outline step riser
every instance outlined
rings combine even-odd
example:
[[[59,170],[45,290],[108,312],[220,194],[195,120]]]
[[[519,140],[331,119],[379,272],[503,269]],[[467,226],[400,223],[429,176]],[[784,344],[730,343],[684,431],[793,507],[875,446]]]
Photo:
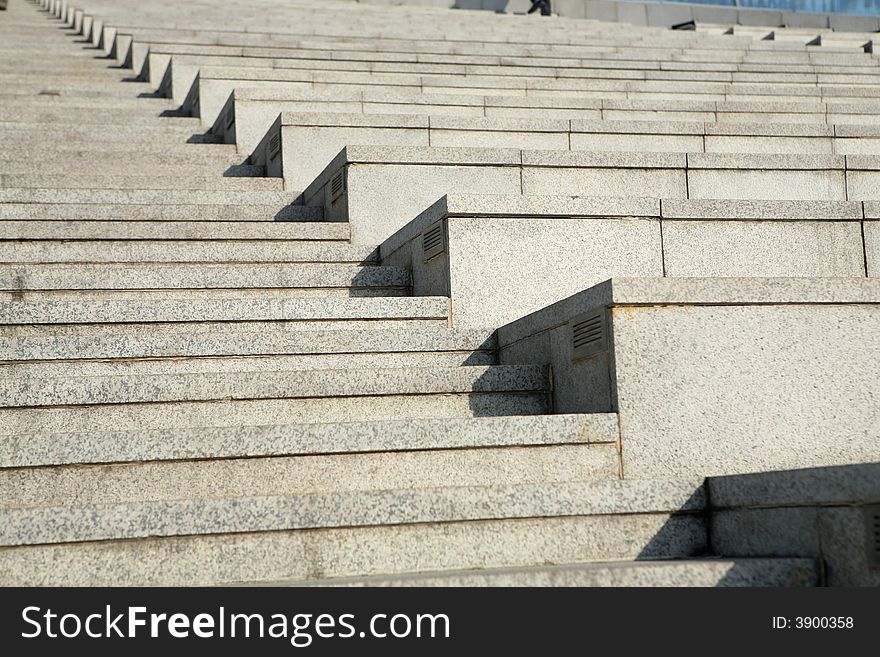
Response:
[[[4,585],[190,585],[374,575],[430,570],[512,566],[619,559],[701,555],[706,546],[704,525],[698,518],[658,516],[613,516],[537,519],[326,530],[314,530],[201,538],[153,539],[144,541],[0,549],[0,582]],[[254,561],[254,554],[266,555]]]
[[[84,324],[133,323],[263,321],[369,320],[448,319],[448,300],[434,297],[380,300],[363,300],[339,298],[327,299],[277,299],[239,301],[228,299],[222,305],[209,301],[188,300],[179,302],[172,299],[145,303],[137,301],[118,300],[107,302],[64,302],[42,303],[12,298],[11,292],[0,296],[0,324]]]
[[[136,502],[76,507],[47,507],[3,510],[4,523],[0,528],[0,545],[6,546],[69,543],[134,538],[262,532],[307,529],[443,523],[499,519],[586,516],[611,516],[633,512],[632,496],[643,494],[658,482],[643,482],[637,485],[598,480],[557,484],[547,483],[473,487],[339,491],[252,497]],[[668,508],[671,502],[687,509],[688,516],[703,510],[687,500],[701,494],[693,483],[675,482],[674,488],[658,488],[657,497],[646,504],[642,500],[638,516],[674,513]],[[696,515],[697,522],[704,526],[704,520]]]
[[[619,467],[616,448],[612,445],[597,445],[502,448],[314,456],[197,462],[172,462],[123,466],[84,466],[0,471],[0,498],[4,509],[32,507],[62,507],[72,510],[78,506],[177,500],[185,490],[188,497],[208,499],[229,496],[247,497],[264,495],[322,493],[462,486],[496,486],[514,484],[562,483],[570,481],[616,478]]]
[[[180,288],[196,289],[233,288],[406,288],[410,285],[409,272],[401,268],[378,267],[358,268],[331,265],[289,265],[275,266],[259,264],[241,265],[230,263],[219,265],[205,263],[200,265],[106,265],[21,267],[0,265],[0,291],[24,292],[30,298],[28,291],[45,290],[158,290]]]
[[[97,220],[67,221],[54,220],[0,221],[0,240],[39,240],[47,242],[58,240],[103,240],[109,252],[121,241],[138,240],[138,246],[148,241],[166,243],[171,247],[180,245],[179,240],[221,240],[230,241],[253,240],[273,240],[272,248],[281,248],[289,241],[322,242],[348,242],[350,234],[349,224],[341,222],[272,222],[266,221],[244,222],[240,221],[218,222],[193,221],[191,216],[188,220],[172,221],[133,221]],[[218,249],[224,245],[218,241]]]
[[[494,352],[495,341],[488,331],[450,331],[446,329],[419,332],[390,330],[310,332],[292,329],[288,326],[276,324],[249,329],[231,324],[205,328],[198,325],[149,327],[116,326],[102,333],[97,331],[92,337],[80,336],[70,327],[49,327],[39,330],[16,331],[10,327],[0,331],[0,351],[3,361],[37,361],[99,359],[130,359],[155,357],[280,355],[287,356],[317,356],[398,353]],[[137,365],[128,363],[135,370]]]
[[[201,221],[205,222],[220,221],[320,221],[324,211],[320,208],[304,208],[300,206],[286,206],[282,203],[271,205],[210,205],[72,204],[9,204],[0,204],[0,221]]]
[[[322,423],[452,417],[535,415],[549,412],[545,394],[505,393],[472,393],[453,395],[424,395],[235,401],[103,406],[45,409],[0,409],[0,435],[31,433],[46,433],[174,429],[182,427],[233,427],[271,423],[292,424],[311,420]]]
[[[188,176],[184,178],[161,176],[154,177],[134,176],[92,176],[78,175],[6,174],[0,173],[0,188],[29,188],[78,189],[85,188],[111,190],[124,189],[138,190],[153,189],[206,191],[225,190],[232,192],[281,192],[284,184],[278,179],[255,177],[225,177],[220,174],[208,177]]]
[[[61,263],[213,263],[217,262],[236,263],[250,262],[257,263],[274,262],[296,264],[325,263],[378,264],[377,253],[370,247],[355,248],[344,245],[311,245],[307,243],[288,241],[276,245],[259,242],[243,242],[229,243],[217,241],[117,241],[111,242],[85,241],[74,244],[64,241],[47,240],[42,242],[6,241],[1,243],[0,263],[38,263],[42,264]]]
[[[435,367],[494,365],[494,355],[490,352],[453,351],[449,352],[374,353],[313,355],[292,355],[216,358],[192,360],[178,360],[181,355],[175,354],[166,360],[124,361],[117,364],[74,361],[48,364],[43,362],[12,364],[0,364],[0,377],[6,378],[25,377],[31,378],[108,376],[121,375],[136,376],[152,374],[184,374],[200,372],[222,373],[246,370],[271,372],[282,369],[323,369],[330,370],[347,368]],[[71,353],[69,357],[76,358],[82,355]]]
[[[79,433],[34,433],[0,437],[0,468],[29,468],[37,466],[175,461],[297,455],[321,455],[347,453],[380,452],[592,444],[616,447],[618,432],[616,414],[567,415],[550,415],[419,419],[404,421],[338,423],[190,428],[178,428],[162,431],[135,430],[130,432],[89,432],[89,440]]]
[[[302,370],[181,374],[129,375],[88,378],[63,376],[49,379],[0,378],[0,408],[118,404],[159,403],[191,401],[342,397],[384,395],[429,394],[507,391],[531,393],[547,388],[546,372],[541,367],[503,368],[474,368],[355,370]]]
[[[604,566],[600,564],[579,564],[550,567],[496,569],[482,572],[461,571],[449,573],[444,572],[409,575],[396,578],[383,577],[272,583],[272,585],[296,586],[393,587],[551,587],[733,587],[737,586],[782,587],[812,587],[821,585],[819,566],[813,559],[765,559],[654,561],[623,562]]]

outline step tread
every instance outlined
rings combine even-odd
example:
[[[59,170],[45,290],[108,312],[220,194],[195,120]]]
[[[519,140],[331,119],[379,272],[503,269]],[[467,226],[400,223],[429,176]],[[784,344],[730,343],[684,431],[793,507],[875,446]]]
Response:
[[[819,581],[818,566],[815,559],[789,557],[785,558],[689,559],[647,560],[640,561],[577,563],[542,566],[425,572],[371,577],[289,581],[254,582],[249,585],[282,586],[408,587],[415,586],[494,586],[533,586],[608,587],[617,586],[730,587],[749,586],[772,587],[817,586]]]
[[[100,431],[56,433],[28,433],[0,436],[0,468],[15,468],[36,466],[242,458],[294,455],[408,451],[503,446],[582,444],[613,444],[617,439],[617,416],[613,414],[559,415],[445,418],[304,424],[274,424],[228,427],[178,427],[162,430]]]
[[[430,394],[448,394],[476,392],[538,392],[548,389],[547,369],[542,366],[488,366],[460,367],[342,369],[336,370],[291,368],[277,371],[249,371],[166,374],[118,374],[114,376],[69,376],[35,377],[17,376],[0,378],[0,408],[172,402],[212,400],[237,400]]]
[[[635,514],[695,514],[704,510],[706,502],[701,481],[675,480],[596,480],[558,483],[490,486],[460,486],[436,488],[342,492],[205,499],[0,510],[0,545],[30,545],[165,536],[264,532],[297,529],[460,522],[482,520]]]

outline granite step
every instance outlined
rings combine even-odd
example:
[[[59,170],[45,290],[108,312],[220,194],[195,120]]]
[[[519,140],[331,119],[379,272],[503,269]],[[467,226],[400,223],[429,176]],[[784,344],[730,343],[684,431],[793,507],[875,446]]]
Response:
[[[236,400],[214,400],[74,406],[0,408],[0,436],[16,437],[25,434],[51,435],[67,433],[82,434],[117,432],[162,432],[183,428],[214,428],[237,429],[243,426],[282,425],[309,423],[340,423],[417,420],[425,419],[545,415],[549,409],[546,389],[518,390],[522,385],[491,385],[486,381],[482,388],[430,393],[428,386],[397,387],[396,394],[357,395]],[[326,378],[327,371],[315,370],[312,378]],[[457,370],[486,370],[485,366],[451,368]],[[420,371],[440,371],[437,367]]]
[[[122,374],[99,376],[61,375],[43,379],[18,376],[0,378],[0,408],[103,405],[229,400],[425,395],[499,391],[530,392],[545,390],[548,382],[544,368],[527,366],[485,366],[434,368],[395,368],[322,370],[304,369],[265,370],[248,368],[238,371],[216,372],[209,362],[203,362],[198,373]]]
[[[297,242],[295,233],[291,239],[278,242],[259,240],[249,241],[226,241],[206,239],[178,240],[84,240],[75,242],[59,239],[16,241],[3,241],[0,263],[31,264],[49,265],[55,263],[291,263],[377,264],[377,251],[374,247]]]
[[[24,433],[0,437],[0,468],[30,468],[40,466],[72,466],[84,464],[154,462],[189,462],[210,459],[246,459],[258,457],[407,452],[499,447],[526,447],[564,445],[612,445],[617,441],[617,416],[612,414],[561,415],[548,415],[397,420],[316,424],[271,424],[234,427],[173,427],[166,430],[153,430],[65,432],[52,434]]]
[[[776,557],[767,559],[757,558],[725,559],[721,558],[650,560],[598,563],[577,563],[541,566],[413,573],[388,576],[382,575],[366,578],[343,578],[318,580],[276,581],[264,584],[272,586],[417,587],[633,587],[805,587],[820,586],[820,567],[814,559]]]
[[[192,223],[231,222],[256,222],[275,223],[316,222],[323,218],[323,209],[293,205],[289,205],[292,196],[285,193],[286,201],[268,204],[228,204],[216,203],[210,204],[132,203],[0,203],[0,223],[9,222],[103,222],[112,221],[117,223],[132,222],[169,222],[176,221]],[[59,231],[68,229],[59,227]]]
[[[165,503],[81,509],[56,516],[49,510],[6,514],[5,541],[45,544],[0,549],[2,584],[189,584],[206,584],[331,578],[460,569],[529,566],[550,563],[685,557],[701,554],[706,548],[705,524],[698,514],[703,504],[699,485],[689,482],[603,482],[393,491],[374,493],[274,497],[182,504]],[[52,545],[48,541],[144,534],[167,536],[140,540],[102,540],[84,543]],[[84,513],[95,513],[94,520],[82,525],[77,519]],[[306,548],[314,559],[304,558]]]
[[[213,300],[199,301],[193,298],[152,300],[132,299],[115,299],[111,300],[31,302],[15,293],[3,293],[0,299],[0,325],[158,323],[194,322],[351,321],[428,319],[448,321],[448,300],[444,297],[422,297],[386,299],[367,299],[347,298],[310,299],[286,298],[282,295],[261,302],[256,298]]]
[[[22,173],[14,174],[0,173],[0,188],[53,189],[66,189],[70,190],[88,188],[95,190],[186,190],[248,192],[281,192],[283,188],[283,180],[260,177],[224,176],[219,173],[212,175],[189,175],[185,177],[162,175],[97,175],[76,173],[66,174]]]
[[[87,217],[82,220],[63,220],[54,214],[47,220],[0,220],[0,240],[29,240],[34,248],[40,248],[35,242],[68,241],[71,249],[78,248],[80,242],[105,242],[108,254],[118,245],[120,253],[125,253],[124,248],[161,248],[167,243],[170,255],[188,250],[190,241],[216,241],[219,249],[224,248],[222,242],[234,243],[246,240],[252,243],[267,241],[269,249],[284,249],[286,242],[330,242],[349,241],[350,228],[347,222],[320,222],[322,212],[315,213],[310,220],[297,222],[256,220],[243,222],[239,215],[230,220],[206,221],[185,217],[183,211],[179,212],[180,219],[164,220],[160,217],[169,211],[157,211],[150,213],[157,216],[153,219],[119,219],[111,212],[109,220],[92,219],[83,207],[82,215]]]
[[[321,264],[268,264],[256,263],[240,264],[215,261],[211,263],[128,264],[102,263],[49,265],[44,263],[37,265],[0,265],[0,291],[22,292],[31,299],[31,292],[50,291],[170,290],[184,289],[195,290],[226,289],[280,289],[311,288],[352,290],[358,288],[410,288],[410,274],[408,269],[395,267],[342,265],[333,263]]]
[[[485,329],[451,330],[441,326],[403,332],[393,328],[364,331],[339,329],[319,331],[289,329],[285,326],[274,326],[271,332],[237,324],[220,325],[207,328],[196,325],[179,326],[174,330],[148,332],[129,325],[111,325],[106,333],[89,336],[72,331],[64,332],[45,329],[18,332],[7,326],[0,337],[2,375],[8,378],[21,373],[36,377],[68,373],[96,375],[190,371],[206,367],[239,371],[243,362],[257,368],[263,362],[269,368],[279,363],[288,365],[299,362],[311,367],[345,362],[345,358],[379,359],[386,354],[399,356],[432,354],[467,364],[494,364],[494,341]],[[261,357],[249,362],[246,357]]]
[[[237,459],[213,459],[206,461],[185,461],[0,470],[0,512],[45,508],[72,510],[87,506],[149,503],[281,495],[299,495],[449,487],[557,483],[617,478],[619,467],[616,444],[563,444],[540,446],[496,446],[408,451],[390,451]]]
[[[701,483],[687,480],[606,481],[597,480],[539,484],[448,486],[383,490],[319,490],[312,492],[180,499],[152,500],[56,506],[5,508],[0,511],[0,546],[53,544],[155,537],[258,533],[297,530],[386,526],[408,526],[427,523],[456,523],[488,520],[569,517],[618,519],[628,513],[642,519],[658,515],[668,521],[674,516],[688,530],[665,546],[665,556],[691,556],[704,539],[704,520],[697,515],[704,509],[705,499]],[[623,541],[620,536],[608,536],[625,559],[639,537]]]

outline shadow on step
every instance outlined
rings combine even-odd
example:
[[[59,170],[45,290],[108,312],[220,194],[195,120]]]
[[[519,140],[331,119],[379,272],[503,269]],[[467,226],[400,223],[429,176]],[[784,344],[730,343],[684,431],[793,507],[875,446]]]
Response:
[[[640,560],[662,558],[678,549],[685,556],[703,556],[735,561],[717,581],[716,586],[776,585],[880,586],[880,463],[857,464],[708,477],[694,495],[704,497],[703,501],[693,498],[683,505],[681,513],[673,514],[638,556]],[[687,554],[683,549],[691,531],[704,531],[704,550]],[[701,505],[704,512],[683,511]]]

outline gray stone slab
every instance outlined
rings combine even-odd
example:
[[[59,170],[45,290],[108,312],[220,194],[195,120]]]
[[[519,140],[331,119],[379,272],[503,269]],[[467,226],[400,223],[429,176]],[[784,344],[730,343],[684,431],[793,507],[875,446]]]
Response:
[[[417,419],[396,421],[229,427],[183,427],[164,430],[136,430],[129,432],[103,432],[51,434],[22,434],[2,437],[4,467],[11,467],[147,461],[171,461],[210,458],[236,458],[298,454],[320,454],[469,448],[473,447],[612,443],[617,437],[616,415],[553,415],[525,417]]]
[[[64,301],[41,303],[18,299],[14,293],[5,293],[0,301],[0,324],[64,324],[136,322],[223,321],[236,321],[366,319],[447,318],[447,300],[438,298],[354,299],[335,298],[321,299],[268,299],[262,303],[252,298],[238,302],[229,298],[220,303],[208,300],[201,303],[192,299],[176,301],[172,299],[151,301],[118,299],[104,302],[96,300],[90,302]]]
[[[38,381],[24,377],[0,378],[0,387],[5,391],[3,407],[87,405],[92,404],[185,401],[216,399],[265,399],[412,394],[435,394],[468,392],[513,391],[529,392],[543,389],[546,384],[545,372],[539,367],[518,367],[475,366],[448,368],[398,368],[379,370],[326,370],[249,371],[225,372],[220,377],[207,373],[103,376],[93,377],[53,377]],[[75,387],[71,381],[75,378],[78,382]]]
[[[819,578],[815,561],[807,559],[711,559],[707,560],[683,560],[643,561],[600,564],[578,564],[547,566],[407,574],[396,576],[377,576],[370,578],[321,580],[323,586],[370,587],[392,586],[396,587],[433,586],[472,587],[476,586],[515,587],[529,586],[540,587],[616,587],[620,586],[653,587],[663,586],[680,587],[722,587],[745,586],[777,587],[817,585]],[[308,586],[317,584],[306,579],[294,582],[272,582],[276,586]]]
[[[72,509],[80,506],[152,502],[169,502],[189,498],[211,499],[286,494],[335,493],[400,489],[555,483],[584,479],[614,479],[619,469],[616,445],[610,443],[602,445],[493,446],[487,447],[471,446],[467,449],[439,449],[361,453],[322,454],[244,459],[226,459],[50,468],[32,468],[25,471],[0,471],[0,488],[3,492],[4,508],[49,507]]]
[[[18,221],[14,220],[0,220],[0,237],[4,240],[113,240],[142,241],[171,240],[267,240],[319,242],[325,241],[336,242],[349,240],[350,232],[348,224],[340,222],[307,221],[299,222],[269,221],[195,221],[189,220],[173,221],[151,220],[93,220],[90,214],[88,219],[58,221],[56,216],[47,221],[37,220]]]
[[[434,524],[330,530],[281,532],[224,536],[97,543],[12,549],[0,552],[6,584],[187,584],[209,584],[374,575],[402,572],[556,563],[695,555],[705,549],[705,527],[692,516],[647,515],[574,517]],[[172,548],[181,554],[172,568],[160,568]],[[306,549],[312,555],[318,549],[317,566],[307,566]],[[252,556],[256,551],[270,556],[255,563]],[[230,558],[229,554],[249,557]]]
[[[700,484],[692,481],[647,481],[643,482],[595,481],[554,484],[465,487],[279,495],[231,499],[155,502],[59,508],[6,509],[3,513],[5,520],[0,531],[0,543],[7,546],[61,543],[154,536],[243,533],[301,529],[411,524],[415,523],[568,516],[614,516],[626,513],[691,513],[703,510],[705,502]]]
[[[244,288],[290,288],[311,287],[318,288],[399,287],[408,288],[410,284],[410,272],[401,269],[372,266],[365,267],[333,264],[302,264],[298,265],[213,263],[185,264],[178,263],[164,264],[155,263],[145,264],[62,264],[54,265],[42,263],[38,266],[0,264],[0,291],[97,290],[146,290]]]

